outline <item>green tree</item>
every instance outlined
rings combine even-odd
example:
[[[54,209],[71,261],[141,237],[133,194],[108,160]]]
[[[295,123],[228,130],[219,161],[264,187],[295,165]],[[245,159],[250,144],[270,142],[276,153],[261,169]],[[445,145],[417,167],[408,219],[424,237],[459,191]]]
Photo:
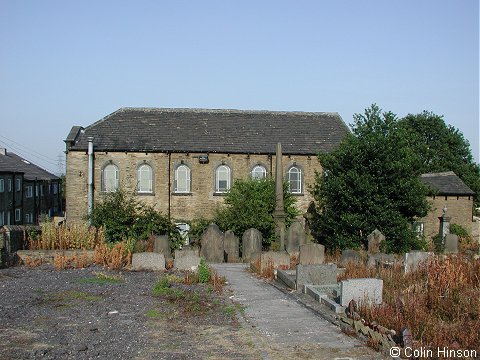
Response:
[[[452,126],[445,124],[443,117],[427,111],[414,115],[410,114],[399,121],[399,125],[407,132],[408,141],[410,146],[421,159],[420,168],[421,173],[452,171],[456,173],[476,194],[475,199],[476,206],[480,206],[480,167],[476,164],[472,155],[469,142],[464,137],[460,131]]]
[[[382,113],[378,106],[374,105],[366,109],[364,115],[355,114],[353,128],[336,150],[328,154],[320,154],[319,158],[324,173],[316,175],[316,182],[312,190],[316,203],[316,209],[313,214],[312,229],[316,238],[330,248],[354,248],[366,245],[366,236],[377,227],[386,237],[386,251],[402,251],[421,247],[421,241],[416,237],[411,225],[415,218],[425,216],[428,210],[428,203],[426,199],[427,190],[419,178],[420,160],[408,145],[406,130],[399,127],[396,115],[390,112]]]
[[[275,224],[272,216],[275,209],[275,181],[270,178],[259,180],[248,179],[246,180],[237,179],[225,197],[225,207],[218,210],[214,220],[222,231],[231,230],[238,236],[242,236],[243,232],[250,228],[255,228],[262,233],[264,240],[264,246],[268,246],[275,238]],[[287,227],[299,215],[299,211],[295,207],[296,198],[288,191],[288,184],[284,182],[284,206],[287,216],[286,221]]]

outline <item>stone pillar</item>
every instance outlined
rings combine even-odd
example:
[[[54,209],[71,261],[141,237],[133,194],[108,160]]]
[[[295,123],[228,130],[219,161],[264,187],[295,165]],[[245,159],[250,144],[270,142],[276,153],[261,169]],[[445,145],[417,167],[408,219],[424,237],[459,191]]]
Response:
[[[439,232],[441,244],[442,246],[445,245],[445,239],[448,234],[450,234],[450,223],[451,217],[447,216],[447,207],[445,206],[443,210],[443,214],[439,219],[440,221]]]
[[[282,154],[281,143],[277,143],[276,148],[276,161],[275,184],[275,189],[276,203],[274,212],[273,216],[275,223],[275,227],[276,237],[279,242],[280,246],[280,251],[285,251],[285,239],[286,229],[285,220],[287,215],[284,210],[283,191],[283,175]]]

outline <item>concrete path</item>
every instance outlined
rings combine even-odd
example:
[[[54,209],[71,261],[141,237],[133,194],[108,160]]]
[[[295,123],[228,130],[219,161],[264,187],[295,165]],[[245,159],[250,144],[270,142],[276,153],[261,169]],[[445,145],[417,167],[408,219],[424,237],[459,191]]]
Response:
[[[385,359],[385,357],[369,348],[356,339],[348,336],[341,332],[340,328],[332,324],[311,310],[297,302],[294,298],[248,272],[246,264],[213,264],[212,266],[221,276],[225,276],[230,288],[233,292],[233,300],[245,306],[245,321],[251,328],[255,344],[260,352],[262,359],[327,359],[331,360],[350,359]]]

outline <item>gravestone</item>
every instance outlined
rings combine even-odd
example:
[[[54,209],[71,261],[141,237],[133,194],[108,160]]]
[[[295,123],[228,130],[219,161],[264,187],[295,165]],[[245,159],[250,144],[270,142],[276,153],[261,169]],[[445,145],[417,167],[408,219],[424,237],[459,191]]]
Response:
[[[310,265],[323,264],[325,261],[325,247],[320,244],[316,244],[310,243],[306,244],[300,245],[300,250],[299,263],[303,265]]]
[[[458,254],[458,237],[456,234],[452,234],[450,233],[446,235],[445,240],[445,248],[444,252],[447,254]]]
[[[261,268],[260,271],[262,271],[271,265],[274,269],[282,268],[287,270],[290,266],[290,256],[287,252],[283,251],[270,251],[266,252],[261,252],[261,259],[260,264]]]
[[[223,263],[224,259],[224,234],[220,230],[216,224],[210,224],[206,229],[202,235],[201,242],[200,256],[204,258],[206,262],[211,263]]]
[[[337,284],[337,268],[336,264],[303,265],[299,264],[296,268],[296,285],[297,291],[302,292],[304,288],[304,285],[322,285]]]
[[[165,270],[165,258],[163,254],[156,253],[152,252],[144,252],[140,253],[134,253],[132,256],[132,270]]]
[[[342,251],[341,256],[340,262],[341,266],[345,266],[349,263],[359,264],[363,262],[361,257],[359,253],[358,252],[354,250],[347,249]]]
[[[367,238],[368,242],[368,253],[371,254],[375,254],[380,252],[381,247],[385,240],[385,236],[377,229],[376,229],[371,233],[369,234]]]
[[[371,304],[382,304],[383,288],[383,280],[374,278],[358,278],[356,279],[349,279],[341,281],[340,286],[340,305],[344,306],[348,306],[351,300],[353,300],[358,304],[365,302]]]
[[[262,248],[262,240],[263,240],[261,232],[254,228],[250,228],[243,233],[242,240],[242,258],[244,262],[249,262],[254,260],[258,257],[261,252]]]
[[[407,273],[414,271],[418,268],[419,264],[426,261],[432,256],[434,256],[434,252],[413,251],[412,252],[406,253],[404,255],[404,272]]]
[[[198,249],[184,249],[180,250],[175,250],[174,268],[181,270],[196,270],[200,262],[200,259]]]
[[[287,231],[286,242],[285,244],[286,250],[289,254],[298,254],[300,245],[305,244],[306,240],[306,236],[305,231],[302,224],[298,221],[294,221],[290,226]]]
[[[225,232],[224,243],[225,258],[224,261],[230,263],[234,263],[239,262],[240,258],[239,257],[239,238],[230,230],[229,230]]]
[[[378,253],[374,254],[369,254],[368,257],[367,265],[370,267],[389,268],[393,267],[397,261],[396,257],[392,254]]]
[[[155,235],[154,238],[154,252],[163,254],[166,258],[171,259],[172,257],[171,253],[169,236],[167,235]]]

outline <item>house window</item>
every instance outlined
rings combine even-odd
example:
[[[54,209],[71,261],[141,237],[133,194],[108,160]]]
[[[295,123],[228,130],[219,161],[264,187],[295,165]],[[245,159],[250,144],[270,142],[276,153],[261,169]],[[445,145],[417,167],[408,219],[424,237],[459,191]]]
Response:
[[[6,225],[5,224],[5,212],[3,211],[1,212],[0,213],[0,226]]]
[[[146,164],[143,164],[138,168],[137,173],[137,191],[140,193],[152,193],[153,191],[153,171],[150,165]]]
[[[251,172],[252,179],[257,180],[263,179],[266,178],[266,168],[260,165],[258,165],[254,167]]]
[[[58,185],[57,183],[53,183],[52,186],[52,190],[53,194],[57,194],[58,192]]]
[[[117,166],[113,164],[108,164],[103,168],[102,173],[102,191],[107,192],[113,192],[117,190],[118,190],[119,184],[119,171]]]
[[[33,215],[32,213],[29,213],[25,214],[25,222],[28,224],[32,224],[33,222]]]
[[[225,165],[220,165],[222,166],[217,167],[215,175],[215,192],[219,193],[223,193],[227,192],[230,188],[230,176],[231,172],[230,167],[229,167]]]
[[[17,192],[21,191],[21,180],[22,179],[18,178],[16,180],[16,190]]]
[[[8,192],[12,192],[12,178],[8,178],[7,180],[8,188]]]
[[[174,192],[179,193],[189,193],[190,191],[190,170],[188,166],[182,164],[182,165],[178,166],[175,171],[174,182]]]
[[[22,209],[18,208],[16,209],[15,210],[15,222],[17,222],[21,220],[21,210]]]
[[[40,196],[44,196],[44,195],[43,191],[44,187],[41,183],[39,186],[40,194]]]
[[[33,186],[31,185],[27,186],[26,187],[25,194],[26,198],[30,198],[33,197]]]
[[[38,184],[36,185],[35,186],[35,191],[36,197],[39,197],[40,193],[39,186]]]
[[[4,192],[4,179],[2,179],[4,178],[0,179],[0,192]]]
[[[287,179],[289,186],[290,192],[293,194],[302,194],[302,172],[300,168],[296,166],[293,166],[289,168],[287,175]]]

